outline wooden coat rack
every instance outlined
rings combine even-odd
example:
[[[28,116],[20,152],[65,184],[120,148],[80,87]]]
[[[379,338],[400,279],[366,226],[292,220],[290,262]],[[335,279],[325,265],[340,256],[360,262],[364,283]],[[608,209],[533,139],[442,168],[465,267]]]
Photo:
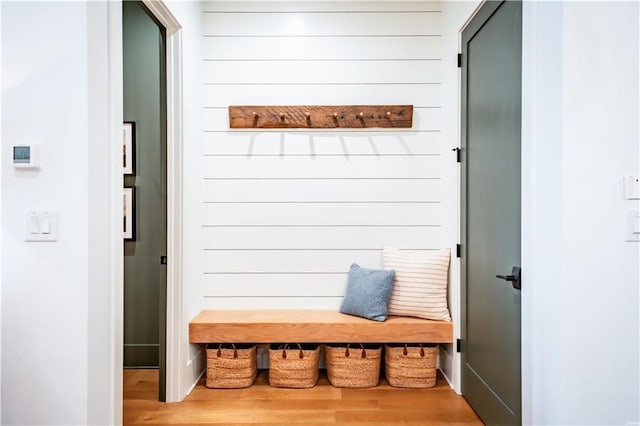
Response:
[[[291,128],[412,128],[413,105],[343,105],[341,106],[229,106],[229,126],[234,129],[243,128],[261,128],[268,129]]]

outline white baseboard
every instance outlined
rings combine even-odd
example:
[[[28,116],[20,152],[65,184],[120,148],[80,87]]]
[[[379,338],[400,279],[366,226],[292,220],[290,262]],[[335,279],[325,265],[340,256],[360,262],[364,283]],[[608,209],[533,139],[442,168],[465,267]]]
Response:
[[[184,389],[185,389],[184,397],[190,394],[197,384],[202,376],[205,372],[205,366],[206,362],[205,349],[205,345],[191,345],[190,353],[191,357],[187,363],[185,383]],[[195,348],[201,346],[197,349]]]
[[[442,373],[445,379],[453,390],[460,394],[459,388],[458,390],[455,385],[454,374],[454,360],[452,354],[447,350],[447,346],[452,349],[454,345],[441,345],[439,348],[438,367]]]

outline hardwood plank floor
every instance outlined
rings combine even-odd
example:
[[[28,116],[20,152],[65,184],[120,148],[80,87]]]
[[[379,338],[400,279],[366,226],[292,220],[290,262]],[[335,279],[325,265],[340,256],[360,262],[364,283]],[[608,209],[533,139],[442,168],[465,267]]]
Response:
[[[244,425],[304,423],[309,424],[369,424],[392,425],[483,425],[464,398],[454,393],[439,372],[436,387],[428,389],[405,389],[393,388],[382,378],[378,387],[367,389],[342,389],[331,387],[323,370],[318,385],[310,389],[284,389],[269,387],[268,382],[268,371],[260,371],[255,384],[247,389],[217,390],[205,388],[203,379],[186,399],[179,403],[161,403],[157,401],[158,389],[158,370],[124,370],[123,424],[128,425],[202,425],[207,424]]]

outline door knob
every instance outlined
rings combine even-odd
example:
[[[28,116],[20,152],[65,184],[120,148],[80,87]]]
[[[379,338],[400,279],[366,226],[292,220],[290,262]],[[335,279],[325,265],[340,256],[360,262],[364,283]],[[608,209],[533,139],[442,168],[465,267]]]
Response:
[[[513,288],[518,289],[516,290],[521,290],[521,268],[516,266],[512,267],[512,273],[508,275],[496,275],[496,278],[499,278],[512,283]]]

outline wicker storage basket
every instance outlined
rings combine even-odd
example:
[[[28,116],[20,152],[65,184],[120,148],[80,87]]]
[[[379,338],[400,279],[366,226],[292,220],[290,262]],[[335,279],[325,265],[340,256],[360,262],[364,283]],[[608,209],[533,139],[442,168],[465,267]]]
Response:
[[[387,380],[391,386],[409,388],[426,388],[435,386],[436,380],[436,353],[437,345],[433,344],[387,344],[385,347],[385,373]]]
[[[363,345],[358,343],[351,348],[352,344],[332,344],[326,346],[326,363],[328,379],[333,386],[348,388],[364,388],[377,386],[379,381],[381,357],[381,346],[374,344]]]
[[[256,378],[257,374],[257,353],[255,344],[209,344],[206,349],[207,359],[206,386],[210,388],[243,388],[251,386]]]
[[[269,384],[274,387],[295,388],[309,388],[315,386],[319,376],[319,371],[318,367],[319,359],[319,345],[315,344],[281,344],[271,344],[269,352]]]

